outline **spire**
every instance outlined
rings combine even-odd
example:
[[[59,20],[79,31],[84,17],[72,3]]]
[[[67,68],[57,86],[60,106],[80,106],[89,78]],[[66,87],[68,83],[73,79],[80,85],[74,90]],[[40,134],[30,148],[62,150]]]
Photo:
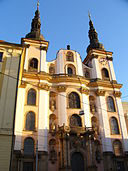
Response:
[[[98,49],[103,50],[104,48],[102,44],[100,42],[99,44],[98,35],[93,25],[93,21],[92,23],[90,12],[88,13],[89,19],[89,28],[90,26],[89,33],[90,44],[87,48],[87,52],[88,54],[89,50],[94,49]]]
[[[39,0],[37,0],[37,10],[35,11],[35,15],[33,19],[32,18],[31,28],[31,32],[26,35],[26,38],[37,40],[44,40],[44,38],[42,34],[41,33],[41,23],[40,19],[39,4]]]

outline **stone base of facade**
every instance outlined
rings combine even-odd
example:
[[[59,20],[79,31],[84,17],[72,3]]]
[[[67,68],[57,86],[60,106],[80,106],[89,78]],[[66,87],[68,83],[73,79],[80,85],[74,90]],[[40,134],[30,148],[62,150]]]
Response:
[[[89,166],[87,169],[87,171],[97,171],[97,167],[95,166]]]
[[[113,152],[108,152],[110,151],[107,152],[103,152],[103,159],[104,167],[104,171],[106,171],[110,170],[110,171],[114,169],[113,158]]]
[[[59,171],[71,171],[71,168],[69,167],[63,167],[65,168],[60,168]]]
[[[39,158],[38,156],[38,171],[43,171],[41,170],[45,171],[48,171],[48,153],[45,151],[39,151],[38,154]]]

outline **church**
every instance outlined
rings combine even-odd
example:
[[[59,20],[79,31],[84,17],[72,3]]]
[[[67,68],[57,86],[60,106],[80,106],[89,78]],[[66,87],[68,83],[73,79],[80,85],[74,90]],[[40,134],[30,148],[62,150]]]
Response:
[[[26,34],[25,38],[21,38],[22,55],[20,63],[16,105],[14,133],[15,137],[12,161],[12,170],[15,171],[95,171],[126,171],[128,167],[128,142],[127,129],[122,106],[120,89],[123,85],[117,82],[113,66],[113,61],[112,52],[105,50],[104,46],[99,42],[97,33],[90,17],[89,18],[89,37],[90,43],[87,48],[87,55],[83,61],[79,53],[71,49],[69,44],[66,49],[59,50],[56,55],[56,59],[49,62],[47,60],[47,52],[49,43],[41,33],[41,24],[39,7],[38,5],[34,17],[32,20],[30,33]]]

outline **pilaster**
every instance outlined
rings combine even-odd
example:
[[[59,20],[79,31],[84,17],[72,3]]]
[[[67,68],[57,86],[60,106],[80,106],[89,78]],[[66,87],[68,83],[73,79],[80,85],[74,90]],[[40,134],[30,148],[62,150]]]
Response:
[[[42,71],[47,72],[47,68],[46,57],[46,47],[40,47],[40,71]]]
[[[105,96],[105,91],[101,90],[97,90],[97,103],[98,109],[97,107],[99,118],[100,132],[102,141],[103,151],[104,152],[109,151],[113,151],[111,140],[110,131],[109,120],[107,110],[106,100],[104,94]]]
[[[47,148],[48,142],[47,143],[48,139],[47,141],[48,135],[48,117],[49,101],[49,91],[41,89],[40,88],[39,95],[39,107],[38,122],[38,149],[39,151],[43,151],[47,152],[48,150]]]
[[[25,89],[23,88],[19,88],[18,92],[17,103],[16,111],[15,126],[15,136],[16,134],[15,143],[14,149],[17,150],[21,150],[22,148],[22,136],[23,124],[24,114],[24,110],[25,94]]]
[[[115,82],[116,78],[113,65],[112,60],[108,60],[108,64],[110,72],[111,78],[111,80],[114,80]]]
[[[96,78],[101,79],[102,78],[101,73],[99,66],[99,63],[97,58],[98,58],[96,54],[92,59],[92,78]]]
[[[25,45],[26,47],[26,51],[24,61],[24,70],[27,70],[28,66],[28,62],[27,55],[28,57],[28,52],[30,45],[29,44]]]
[[[86,127],[91,127],[91,121],[90,112],[89,97],[89,90],[84,88],[81,88],[80,90],[82,94],[82,104],[83,108],[82,108],[84,111],[84,122]]]
[[[66,114],[67,103],[66,88],[65,86],[58,86],[57,89],[59,93],[58,94],[58,122],[59,126],[62,126],[65,122],[66,127],[67,125],[67,112]]]
[[[127,133],[128,135],[127,130],[125,119],[122,105],[121,98],[117,96],[116,95],[116,100],[118,115],[120,124],[122,137],[124,150],[126,152],[128,152],[128,138]]]

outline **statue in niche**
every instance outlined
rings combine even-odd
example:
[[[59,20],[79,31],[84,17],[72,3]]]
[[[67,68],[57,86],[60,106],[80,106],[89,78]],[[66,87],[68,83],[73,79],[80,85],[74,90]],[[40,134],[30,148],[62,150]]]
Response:
[[[56,108],[56,102],[53,98],[50,102],[50,107],[51,111],[54,111]]]
[[[94,102],[92,103],[90,103],[90,110],[92,114],[93,112],[93,115],[96,111],[96,107]]]
[[[97,137],[99,133],[99,129],[98,124],[96,120],[92,120],[92,127],[95,132],[95,136]]]
[[[53,133],[53,136],[56,131],[56,116],[53,114],[51,114],[49,122],[49,128],[51,133]]]

